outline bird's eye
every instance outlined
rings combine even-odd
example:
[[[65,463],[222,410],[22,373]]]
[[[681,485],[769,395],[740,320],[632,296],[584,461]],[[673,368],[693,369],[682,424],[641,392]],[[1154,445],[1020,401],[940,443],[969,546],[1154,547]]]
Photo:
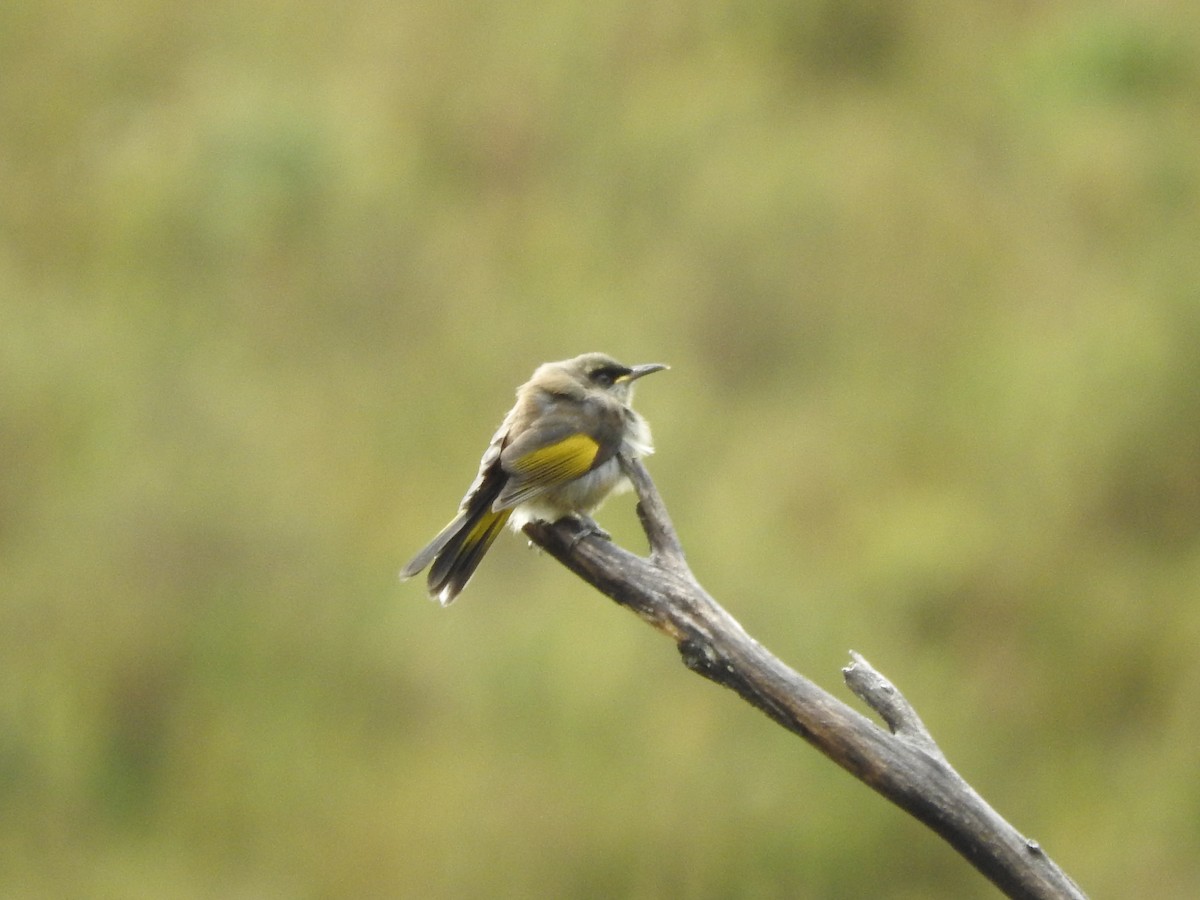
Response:
[[[598,369],[591,374],[591,380],[596,384],[605,388],[610,387],[614,384],[615,378],[614,372],[610,369]]]

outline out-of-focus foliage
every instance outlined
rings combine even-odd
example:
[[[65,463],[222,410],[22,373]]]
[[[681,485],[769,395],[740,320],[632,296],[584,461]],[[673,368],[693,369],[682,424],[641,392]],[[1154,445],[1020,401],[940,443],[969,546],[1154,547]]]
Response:
[[[1096,896],[1194,897],[1200,885],[1200,152],[1200,8],[1194,4],[640,3],[54,3],[10,0],[0,16],[0,893],[11,897],[989,897],[995,892],[940,841],[740,702],[684,672],[667,643],[516,539],[503,538],[459,603],[443,612],[393,573],[450,515],[515,387],[540,361],[594,349],[674,366],[639,389],[660,450],[650,463],[702,580],[750,630],[796,667],[843,695],[838,668],[856,648],[903,687],[966,778]],[[620,541],[641,545],[629,501],[613,501],[600,518]]]

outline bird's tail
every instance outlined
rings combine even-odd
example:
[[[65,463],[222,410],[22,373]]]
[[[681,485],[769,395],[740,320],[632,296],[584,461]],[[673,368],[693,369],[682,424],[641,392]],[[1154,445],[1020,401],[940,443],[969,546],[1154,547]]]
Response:
[[[490,502],[478,502],[479,498],[471,498],[477,501],[471,503],[401,570],[400,578],[410,578],[429,565],[428,588],[430,595],[445,606],[452,602],[467,584],[486,552],[503,529],[512,513],[511,509],[492,511]]]

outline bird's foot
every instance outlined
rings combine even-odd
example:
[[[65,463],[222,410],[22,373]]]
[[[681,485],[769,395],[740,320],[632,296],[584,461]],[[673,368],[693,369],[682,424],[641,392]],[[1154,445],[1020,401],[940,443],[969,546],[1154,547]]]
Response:
[[[577,524],[576,532],[572,538],[568,547],[568,552],[573,551],[580,542],[588,537],[595,536],[605,540],[611,540],[611,535],[588,516],[580,514],[568,516]]]

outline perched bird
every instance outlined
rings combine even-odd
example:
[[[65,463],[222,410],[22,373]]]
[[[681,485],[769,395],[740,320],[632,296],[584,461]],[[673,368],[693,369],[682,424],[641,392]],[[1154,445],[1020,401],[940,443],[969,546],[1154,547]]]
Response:
[[[649,426],[630,406],[634,382],[645,375],[668,368],[660,363],[628,367],[601,353],[589,353],[565,361],[545,363],[516,391],[516,404],[506,416],[481,459],[479,473],[460,504],[458,515],[399,572],[402,579],[411,578],[429,565],[428,592],[444,606],[452,602],[468,582],[487,550],[507,523],[518,531],[530,520],[555,521],[567,515],[588,516],[610,495],[630,487],[617,458],[618,452],[632,459],[653,453]]]

